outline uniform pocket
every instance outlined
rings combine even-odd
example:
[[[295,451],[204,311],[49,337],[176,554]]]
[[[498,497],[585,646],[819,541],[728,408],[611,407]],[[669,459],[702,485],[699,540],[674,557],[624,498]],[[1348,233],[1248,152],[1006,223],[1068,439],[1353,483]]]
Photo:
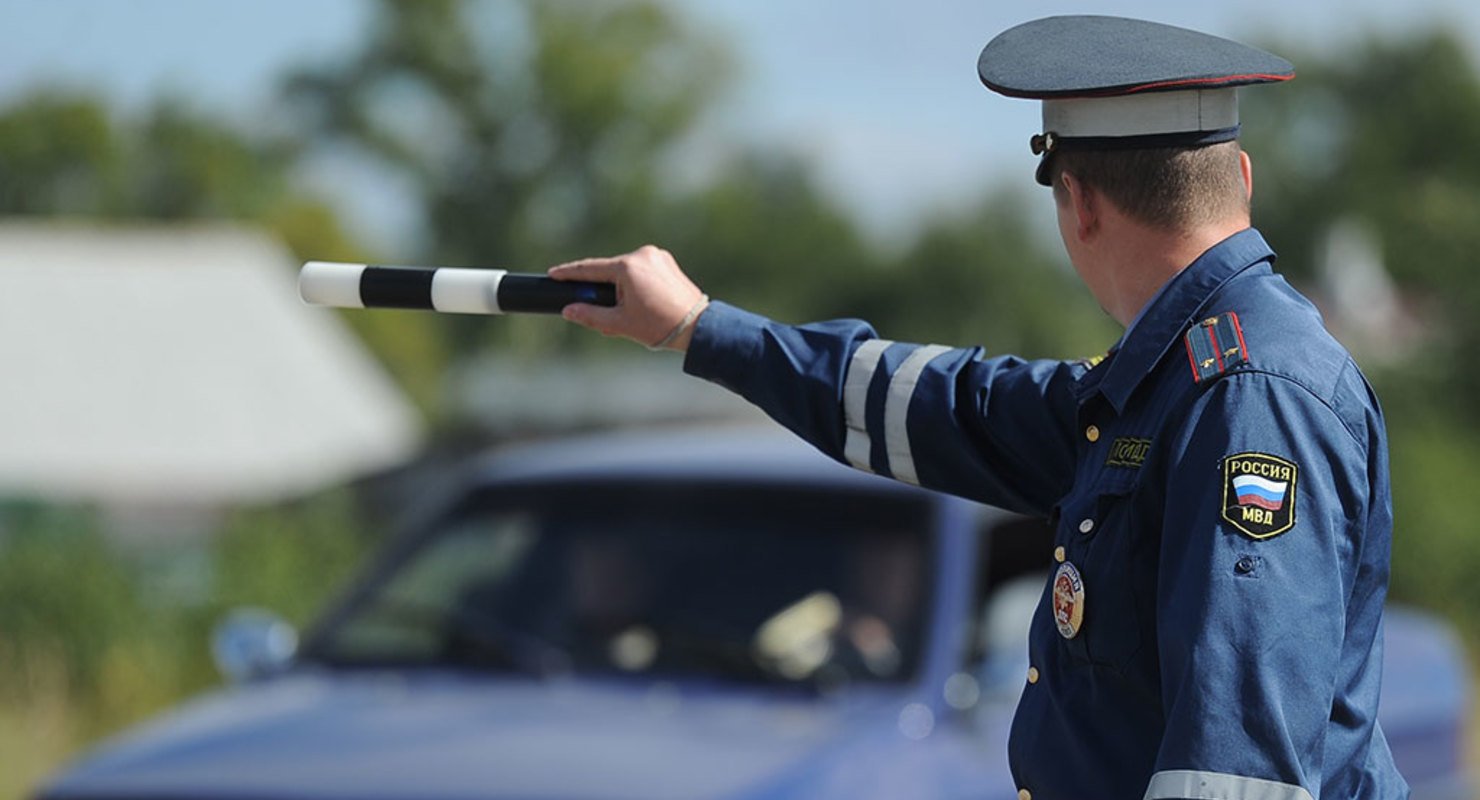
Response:
[[[1076,533],[1084,539],[1076,549],[1082,562],[1076,565],[1082,574],[1085,595],[1083,628],[1079,638],[1084,638],[1084,655],[1091,663],[1121,669],[1136,655],[1143,643],[1143,621],[1139,610],[1138,595],[1146,590],[1139,587],[1139,580],[1147,573],[1146,566],[1138,561],[1134,493],[1128,489],[1098,495],[1093,504],[1093,513],[1077,523]]]

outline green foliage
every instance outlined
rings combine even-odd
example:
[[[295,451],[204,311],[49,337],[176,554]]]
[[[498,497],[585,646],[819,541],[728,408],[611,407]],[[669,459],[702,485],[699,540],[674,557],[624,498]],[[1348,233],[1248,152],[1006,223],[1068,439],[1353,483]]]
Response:
[[[271,609],[296,625],[305,626],[321,608],[328,591],[342,584],[365,550],[385,533],[383,527],[357,517],[353,495],[346,491],[338,491],[284,508],[241,509],[229,515],[214,544],[213,554],[219,574],[211,602],[219,609],[258,605]]]
[[[11,214],[69,213],[105,216],[118,206],[122,180],[123,157],[107,113],[94,99],[75,96],[56,96],[49,92],[39,92],[11,107],[0,121],[0,176],[0,213]]]
[[[1016,353],[1031,357],[1079,358],[1101,354],[1118,338],[1119,330],[1070,270],[1062,252],[1050,254],[1034,234],[1037,225],[1027,217],[1019,190],[1004,190],[990,196],[968,216],[933,224],[875,288],[868,318],[887,322],[913,339],[955,344],[981,344],[991,353]]]
[[[110,218],[188,219],[211,218],[261,218],[285,192],[285,173],[291,151],[282,143],[260,143],[247,139],[227,125],[191,111],[180,103],[160,101],[137,122],[112,118],[98,98],[44,90],[19,101],[0,118],[0,174],[7,176],[0,188],[0,214],[55,214]]]
[[[1476,565],[1480,563],[1480,539],[1472,535],[1473,514],[1466,503],[1454,501],[1472,492],[1477,475],[1473,454],[1480,450],[1480,436],[1472,429],[1455,429],[1445,420],[1403,415],[1391,423],[1391,450],[1397,529],[1394,542],[1391,591],[1395,597],[1416,601],[1460,623],[1473,643],[1480,631],[1480,585],[1473,579]]]
[[[1381,241],[1384,263],[1410,300],[1422,307],[1440,334],[1432,342],[1450,358],[1467,357],[1480,343],[1480,284],[1470,279],[1480,241],[1480,155],[1465,143],[1480,140],[1480,78],[1464,44],[1452,31],[1438,30],[1401,39],[1367,40],[1360,56],[1334,59],[1295,56],[1300,76],[1288,86],[1245,93],[1246,147],[1255,158],[1257,221],[1282,253],[1281,269],[1299,277],[1311,276],[1326,232],[1340,219],[1355,219],[1370,227]],[[1439,377],[1445,388],[1480,389],[1480,380],[1467,371]]]
[[[857,303],[864,298],[862,288],[884,267],[882,260],[871,252],[850,220],[815,184],[804,165],[786,157],[763,157],[753,154],[737,159],[710,184],[691,195],[670,202],[650,238],[668,248],[708,293],[781,319],[799,322],[817,318],[857,314]]]
[[[473,6],[453,2],[407,3],[382,1],[376,26],[362,49],[343,63],[300,73],[288,82],[286,93],[308,137],[352,148],[410,181],[423,209],[427,244],[407,256],[430,264],[476,264],[536,270],[562,259],[633,249],[633,232],[644,227],[658,200],[660,158],[694,120],[726,74],[721,47],[685,27],[664,5],[648,0],[621,3],[519,2]],[[454,357],[465,357],[492,343],[514,354],[539,354],[584,337],[567,327],[523,319],[493,327],[478,319],[442,318],[435,323]]]
[[[0,510],[0,796],[16,796],[79,746],[219,682],[208,652],[211,627],[233,607],[266,607],[302,625],[337,591],[378,531],[358,520],[349,495],[340,492],[307,500],[288,508],[243,510],[229,514],[214,537],[205,542],[126,542],[108,534],[108,517],[86,509],[17,503]],[[181,569],[209,580],[204,593],[161,584]]]
[[[1399,363],[1368,368],[1386,411],[1390,430],[1395,517],[1392,596],[1457,617],[1471,641],[1480,641],[1480,623],[1472,574],[1480,559],[1465,504],[1456,500],[1480,481],[1480,464],[1472,456],[1480,442],[1480,421],[1473,413],[1473,398],[1480,389],[1480,373],[1467,367],[1480,342],[1480,284],[1472,279],[1480,243],[1480,156],[1468,143],[1480,139],[1480,76],[1463,42],[1449,29],[1397,38],[1371,38],[1334,59],[1301,53],[1299,47],[1278,47],[1299,66],[1299,77],[1286,86],[1244,93],[1245,145],[1255,162],[1256,221],[1281,254],[1282,271],[1310,281],[1331,225],[1352,218],[1372,229],[1381,244],[1381,256],[1400,291],[1405,305],[1425,329],[1423,343]]]
[[[4,644],[14,649],[19,643],[36,643],[61,661],[70,692],[92,691],[111,647],[147,618],[136,586],[116,569],[116,563],[100,536],[91,512],[35,506],[9,509],[0,551],[0,608],[4,608]],[[0,669],[0,674],[26,685],[40,676],[25,674],[28,662],[14,651],[5,654],[18,669]]]

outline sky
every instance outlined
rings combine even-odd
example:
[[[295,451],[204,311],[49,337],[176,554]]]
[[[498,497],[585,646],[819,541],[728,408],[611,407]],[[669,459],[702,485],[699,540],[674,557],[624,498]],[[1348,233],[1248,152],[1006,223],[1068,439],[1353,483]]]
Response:
[[[738,67],[737,81],[719,96],[705,135],[724,146],[738,141],[799,152],[813,159],[821,181],[868,225],[885,236],[909,232],[927,217],[967,205],[989,187],[1010,181],[1029,187],[1034,160],[1026,143],[1038,125],[1038,104],[995,96],[979,85],[974,66],[979,49],[996,33],[1034,17],[1070,13],[1103,13],[1151,19],[1252,42],[1298,42],[1298,47],[1337,55],[1373,31],[1387,35],[1441,25],[1454,29],[1480,54],[1480,5],[1463,0],[1249,0],[1219,4],[1166,0],[1129,0],[1120,3],[1051,1],[1027,4],[953,0],[664,0],[699,27],[728,42]],[[100,92],[122,107],[138,107],[165,93],[247,122],[269,107],[275,81],[287,68],[331,60],[356,43],[367,25],[369,4],[355,0],[0,0],[0,105],[43,85],[82,86]],[[392,189],[370,185],[338,187],[363,231],[396,232],[405,226],[404,210],[384,198]],[[330,172],[317,178],[320,183],[357,180]]]

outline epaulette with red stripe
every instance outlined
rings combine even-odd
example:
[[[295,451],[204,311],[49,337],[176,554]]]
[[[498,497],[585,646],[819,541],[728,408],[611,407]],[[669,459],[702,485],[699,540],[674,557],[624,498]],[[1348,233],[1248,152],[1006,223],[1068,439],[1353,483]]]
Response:
[[[1193,326],[1185,335],[1185,343],[1195,382],[1202,383],[1226,373],[1237,366],[1248,363],[1248,354],[1239,320],[1235,312],[1227,312],[1206,319]]]

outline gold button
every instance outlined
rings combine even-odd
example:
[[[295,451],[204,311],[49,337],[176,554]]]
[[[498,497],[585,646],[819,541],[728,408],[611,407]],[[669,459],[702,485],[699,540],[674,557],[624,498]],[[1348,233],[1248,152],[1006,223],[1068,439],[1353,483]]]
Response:
[[[1036,667],[1032,667],[1030,666],[1027,673],[1027,679],[1030,684],[1035,684],[1039,681],[1040,674]]]
[[[1097,442],[1100,436],[1100,432],[1097,426],[1091,425],[1086,428],[1085,434],[1088,441],[1092,443]]]
[[[1054,551],[1054,559],[1058,562],[1064,562],[1066,559],[1066,549],[1062,546],[1057,546]]]
[[[1026,789],[1019,789],[1018,796],[1019,800],[1031,800],[1031,793]]]

